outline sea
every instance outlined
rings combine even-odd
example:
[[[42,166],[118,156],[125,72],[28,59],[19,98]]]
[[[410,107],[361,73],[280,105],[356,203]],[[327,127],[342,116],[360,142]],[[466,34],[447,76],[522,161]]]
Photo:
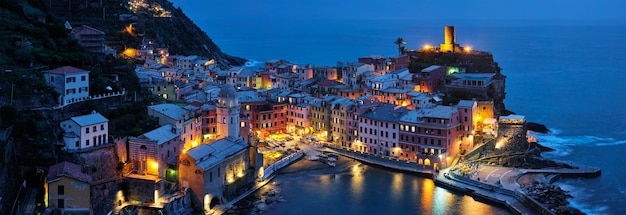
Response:
[[[547,134],[535,134],[541,144],[556,149],[543,156],[553,159],[600,167],[603,175],[593,178],[562,178],[556,182],[573,196],[569,204],[589,214],[626,214],[626,173],[624,169],[626,148],[626,25],[593,23],[580,24],[562,23],[472,23],[461,21],[435,22],[414,20],[246,20],[216,20],[199,18],[194,20],[225,53],[249,59],[252,67],[270,59],[284,59],[294,63],[332,66],[340,62],[355,62],[358,57],[373,54],[393,56],[398,54],[395,39],[402,36],[408,49],[418,49],[425,45],[437,45],[443,42],[443,25],[455,25],[457,44],[491,52],[506,76],[506,108],[520,115],[526,116],[527,120],[544,124],[552,131]],[[507,208],[475,200],[462,194],[434,186],[432,180],[411,175],[372,167],[368,167],[356,175],[351,173],[312,175],[308,177],[289,178],[287,173],[276,178],[285,201],[271,206],[267,214],[508,214]]]

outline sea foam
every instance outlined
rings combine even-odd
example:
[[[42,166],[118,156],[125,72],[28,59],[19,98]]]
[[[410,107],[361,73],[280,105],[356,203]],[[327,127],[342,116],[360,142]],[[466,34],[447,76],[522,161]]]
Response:
[[[572,151],[572,146],[584,145],[589,146],[606,146],[626,144],[626,140],[616,140],[615,138],[607,137],[601,137],[589,135],[575,136],[561,136],[562,130],[550,128],[551,132],[547,134],[537,133],[533,134],[541,145],[555,149],[555,151],[546,153],[546,155],[552,155],[550,156],[560,157],[569,155]]]

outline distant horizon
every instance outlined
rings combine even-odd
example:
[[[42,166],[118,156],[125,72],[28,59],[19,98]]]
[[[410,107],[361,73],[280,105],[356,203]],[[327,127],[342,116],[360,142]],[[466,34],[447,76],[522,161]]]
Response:
[[[253,19],[235,18],[211,19],[195,19],[190,16],[191,20],[204,22],[225,21],[250,22],[257,21],[261,22],[274,21],[280,22],[285,21],[291,22],[295,21],[310,22],[314,22],[327,21],[331,22],[352,21],[382,21],[380,22],[389,21],[423,22],[425,27],[442,27],[446,25],[465,25],[469,27],[481,26],[484,27],[527,27],[538,26],[542,27],[553,26],[578,26],[583,27],[587,26],[592,27],[596,26],[605,27],[612,27],[610,26],[621,27],[626,26],[626,19],[586,20],[543,19],[524,19],[516,20],[512,19],[502,20],[477,19],[455,20],[431,20],[425,19],[403,18],[372,19],[362,18],[350,18],[328,19],[291,19],[287,20],[276,18],[257,18]]]
[[[605,0],[591,3],[586,1],[568,0],[555,0],[551,1],[531,0],[520,2],[511,2],[495,0],[477,0],[473,1],[463,0],[422,1],[398,0],[391,2],[381,2],[369,0],[352,1],[348,0],[339,2],[328,0],[305,0],[294,2],[282,0],[270,0],[259,2],[251,2],[239,0],[234,0],[226,2],[215,2],[211,1],[201,2],[186,0],[172,0],[174,6],[179,7],[194,21],[247,20],[277,21],[281,20],[302,21],[322,21],[331,20],[335,21],[350,20],[402,20],[431,22],[439,25],[444,22],[478,25],[536,25],[541,26],[552,25],[620,26],[626,26],[626,16],[621,9],[626,7],[626,1],[614,0]]]

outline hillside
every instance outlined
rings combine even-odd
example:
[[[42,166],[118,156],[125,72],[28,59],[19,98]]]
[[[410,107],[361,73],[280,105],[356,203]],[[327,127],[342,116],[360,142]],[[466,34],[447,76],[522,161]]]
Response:
[[[55,66],[66,65],[73,65],[78,67],[98,63],[79,46],[77,42],[64,26],[66,21],[73,27],[88,25],[106,32],[105,45],[114,49],[121,54],[128,48],[138,48],[144,38],[149,39],[161,46],[169,49],[170,54],[179,55],[197,55],[212,59],[223,68],[231,66],[242,65],[247,60],[222,53],[215,43],[178,8],[175,8],[171,2],[158,0],[138,0],[134,1],[114,0],[107,1],[93,0],[78,1],[66,0],[45,1],[41,0],[2,0],[0,4],[0,29],[3,33],[0,37],[0,69],[15,68],[16,66],[29,67],[39,65]],[[132,30],[125,31],[130,25]]]

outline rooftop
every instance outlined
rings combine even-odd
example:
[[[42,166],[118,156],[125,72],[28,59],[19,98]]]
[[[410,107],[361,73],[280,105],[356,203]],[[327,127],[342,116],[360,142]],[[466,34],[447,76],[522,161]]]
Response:
[[[476,103],[475,101],[471,100],[460,100],[457,105],[459,107],[473,107]]]
[[[175,138],[179,136],[180,135],[180,131],[174,126],[170,124],[165,125],[158,128],[143,134],[139,138],[144,137],[151,140],[156,140],[158,145],[159,145]]]
[[[376,54],[372,54],[370,55],[365,56],[361,57],[358,58],[364,58],[379,59],[385,59],[386,57],[382,55]]]
[[[183,108],[178,106],[174,104],[158,104],[160,105],[156,105],[148,106],[149,109],[152,109],[160,113],[176,120],[184,120],[185,116],[185,115],[188,111]]]
[[[380,103],[380,104],[376,106],[369,109],[371,111],[366,111],[365,113],[360,116],[362,117],[381,121],[394,122],[398,122],[405,114],[405,113],[409,110],[404,107],[397,108],[396,105],[385,103]]]
[[[401,121],[405,122],[416,123],[421,123],[423,122],[422,118],[450,119],[454,114],[454,113],[458,112],[458,109],[448,106],[436,106],[432,108],[422,108],[418,110],[413,110],[409,111],[402,117]]]
[[[90,175],[86,174],[81,171],[82,167],[79,165],[65,161],[53,165],[49,167],[49,170],[47,178],[48,183],[58,180],[62,176],[69,177],[81,181],[85,182],[90,183],[92,182],[92,178]]]
[[[70,66],[64,66],[51,70],[45,71],[45,73],[51,73],[63,75],[68,74],[86,73],[90,72],[88,71]]]
[[[451,76],[458,79],[465,80],[484,81],[488,81],[486,80],[492,79],[495,74],[493,73],[455,73],[451,75]]]
[[[438,69],[442,68],[441,66],[433,65],[431,66],[430,66],[426,68],[421,70],[421,72],[423,72],[428,73]]]
[[[96,124],[108,122],[109,120],[100,114],[96,112],[93,112],[93,113],[86,115],[79,116],[75,117],[72,117],[71,120],[72,120],[82,127],[85,126]]]
[[[187,151],[187,154],[193,158],[196,162],[196,165],[204,170],[210,169],[218,164],[222,162],[227,158],[247,148],[248,144],[241,139],[235,140],[228,138],[223,138],[213,142],[209,144],[203,144]]]

